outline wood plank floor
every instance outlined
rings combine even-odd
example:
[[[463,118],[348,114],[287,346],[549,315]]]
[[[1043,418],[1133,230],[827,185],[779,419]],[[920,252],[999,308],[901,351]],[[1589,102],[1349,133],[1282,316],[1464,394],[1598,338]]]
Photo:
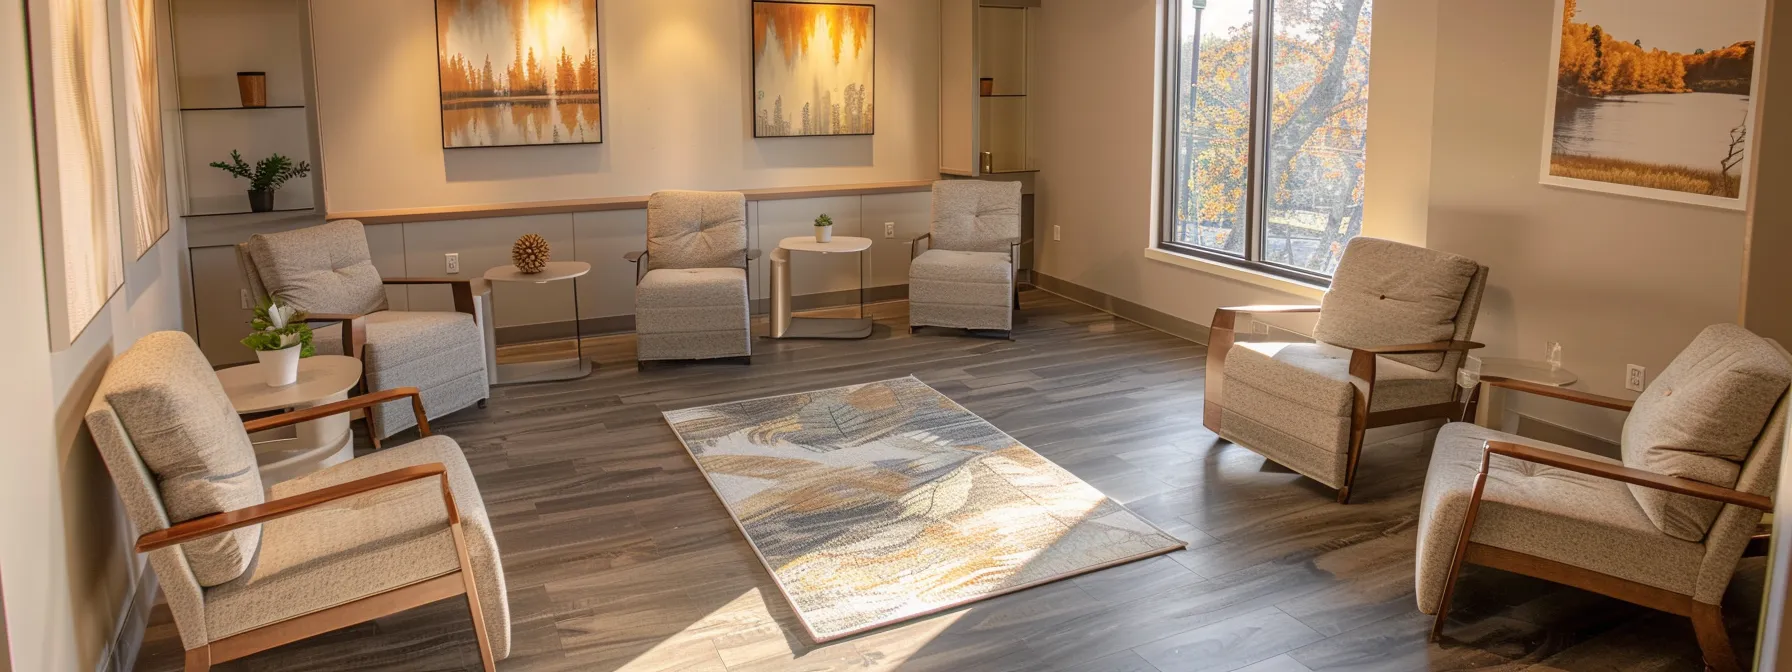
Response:
[[[1444,643],[1425,642],[1430,619],[1416,611],[1412,586],[1417,507],[1430,433],[1387,440],[1367,450],[1353,505],[1336,505],[1331,492],[1201,428],[1203,348],[1041,292],[1028,291],[1013,342],[971,339],[940,329],[909,336],[904,303],[878,305],[879,329],[869,341],[756,341],[753,365],[667,365],[636,372],[631,336],[592,339],[586,347],[602,367],[586,380],[495,389],[488,409],[463,411],[433,424],[464,447],[491,513],[508,581],[513,623],[513,654],[498,667],[507,672],[595,671],[1072,670],[1092,672],[1414,670],[1697,670],[1699,657],[1688,621],[1573,589],[1488,569],[1466,569]],[[912,375],[916,376],[1189,543],[1190,549],[1006,596],[822,646],[812,646],[729,517],[660,416],[662,410]],[[219,670],[474,670],[479,666],[463,602],[458,598],[224,664]],[[1726,602],[1733,637],[1745,656],[1752,648],[1763,564],[1746,560]],[[165,606],[158,606],[136,669],[157,672],[180,669],[179,638]],[[545,356],[542,348],[523,348],[507,357]]]

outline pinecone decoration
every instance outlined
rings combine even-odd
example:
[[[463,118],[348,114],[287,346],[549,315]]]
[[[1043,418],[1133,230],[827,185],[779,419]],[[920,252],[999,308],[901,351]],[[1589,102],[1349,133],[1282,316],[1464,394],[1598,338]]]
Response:
[[[550,247],[546,239],[539,235],[530,233],[519,238],[513,246],[511,254],[514,265],[523,273],[528,274],[538,273],[542,271],[550,259]]]

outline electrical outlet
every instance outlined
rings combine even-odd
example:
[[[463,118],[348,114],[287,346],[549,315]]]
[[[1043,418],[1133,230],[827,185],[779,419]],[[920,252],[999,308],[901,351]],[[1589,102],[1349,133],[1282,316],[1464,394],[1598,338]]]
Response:
[[[1061,241],[1061,225],[1054,225],[1052,232],[1052,241]]]
[[[247,289],[240,289],[240,307],[244,310],[249,310],[253,309],[250,293]]]
[[[1647,377],[1646,368],[1639,365],[1629,364],[1626,368],[1626,377],[1625,386],[1627,390],[1638,392],[1643,392],[1646,384]]]
[[[887,239],[891,239],[895,237],[896,231],[894,222],[884,222],[884,237]]]
[[[458,253],[448,253],[445,255],[446,261],[446,273],[451,274],[457,274],[460,270],[460,261]]]

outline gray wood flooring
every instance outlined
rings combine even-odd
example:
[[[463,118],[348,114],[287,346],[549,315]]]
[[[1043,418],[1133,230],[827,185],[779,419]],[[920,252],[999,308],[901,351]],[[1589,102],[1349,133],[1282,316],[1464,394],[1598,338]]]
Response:
[[[867,341],[756,342],[753,365],[667,365],[636,372],[631,336],[589,340],[601,369],[586,380],[495,389],[488,409],[463,411],[434,424],[463,445],[492,515],[509,584],[515,647],[498,668],[507,672],[593,671],[1074,670],[1091,672],[1415,670],[1699,670],[1697,647],[1688,621],[1584,592],[1493,570],[1467,569],[1444,643],[1425,642],[1430,619],[1416,611],[1412,592],[1415,522],[1430,433],[1384,441],[1367,450],[1353,505],[1335,505],[1333,493],[1201,428],[1203,348],[1038,291],[1028,291],[1013,342],[972,339],[942,329],[908,335],[904,303],[878,305],[879,330]],[[821,646],[811,646],[745,541],[659,415],[662,410],[911,375],[924,381],[1191,544],[1188,550],[1086,575]],[[222,670],[475,670],[478,661],[463,604],[458,598],[218,666]],[[1745,655],[1752,650],[1763,564],[1746,560],[1727,601],[1733,637]],[[138,661],[139,671],[179,670],[181,646],[167,609],[158,606]],[[523,348],[506,356],[543,356],[542,348]]]

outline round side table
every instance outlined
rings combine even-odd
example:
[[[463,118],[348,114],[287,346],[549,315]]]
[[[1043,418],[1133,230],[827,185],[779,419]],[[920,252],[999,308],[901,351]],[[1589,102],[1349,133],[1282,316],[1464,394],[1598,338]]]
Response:
[[[771,255],[771,312],[768,338],[780,339],[861,339],[869,337],[873,331],[873,320],[866,315],[864,306],[865,264],[860,263],[860,289],[859,318],[792,317],[792,288],[789,263],[791,251],[827,254],[840,253],[862,253],[872,247],[874,241],[864,237],[834,236],[830,242],[817,242],[812,235],[783,238]]]
[[[551,261],[538,273],[524,273],[512,264],[489,269],[483,276],[489,282],[508,282],[544,284],[550,282],[572,280],[575,357],[570,359],[502,364],[496,364],[496,385],[507,385],[579,379],[590,375],[594,366],[583,356],[577,283],[575,279],[591,272],[590,263],[577,261]]]
[[[346,399],[348,391],[359,383],[363,369],[359,359],[345,356],[319,355],[300,360],[297,381],[287,386],[269,387],[259,363],[223,369],[215,372],[237,414],[304,409]],[[344,413],[298,424],[293,438],[268,438],[254,443],[259,471],[265,487],[347,461],[354,456],[349,414]]]
[[[1481,365],[1480,376],[1493,376],[1557,387],[1565,387],[1578,381],[1578,375],[1561,368],[1552,369],[1546,361],[1518,358],[1486,357],[1480,359]],[[1477,400],[1473,422],[1480,426],[1498,430],[1503,422],[1505,390],[1480,381],[1477,389],[1472,392]]]

